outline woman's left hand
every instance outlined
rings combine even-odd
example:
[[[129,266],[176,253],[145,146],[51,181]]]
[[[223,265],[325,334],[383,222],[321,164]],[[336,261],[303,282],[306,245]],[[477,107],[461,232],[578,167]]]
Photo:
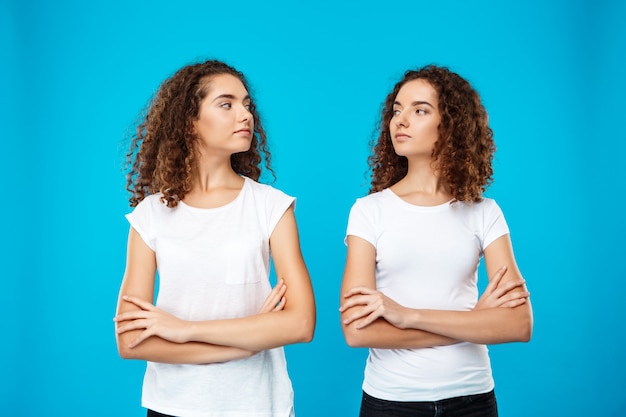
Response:
[[[134,341],[128,346],[131,348],[135,347],[150,337],[155,336],[177,343],[184,343],[188,341],[186,336],[191,323],[180,319],[156,307],[152,304],[132,296],[122,296],[123,300],[134,304],[140,308],[140,310],[127,311],[115,317],[114,321],[118,323],[126,322],[118,327],[117,332],[119,334],[134,330],[140,330],[144,329]]]
[[[405,328],[406,308],[396,302],[381,292],[368,287],[360,286],[351,289],[343,295],[346,300],[340,307],[341,314],[352,307],[361,306],[362,308],[357,309],[342,321],[346,325],[356,321],[356,328],[359,329],[363,328],[380,318],[384,319],[394,326],[401,329]]]

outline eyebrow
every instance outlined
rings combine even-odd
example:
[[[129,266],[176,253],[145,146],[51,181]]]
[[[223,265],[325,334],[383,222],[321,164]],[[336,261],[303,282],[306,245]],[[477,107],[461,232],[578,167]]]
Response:
[[[430,103],[426,101],[413,101],[410,106],[413,107],[415,107],[421,105],[427,105],[432,108],[434,109],[435,107]],[[403,105],[399,102],[398,101],[394,101],[394,105],[398,105],[402,106]]]
[[[231,94],[222,94],[213,99],[213,103],[214,102],[220,99],[226,99],[235,100],[236,98],[237,97]],[[242,101],[247,101],[245,100],[251,101],[250,95],[246,95],[243,99]]]

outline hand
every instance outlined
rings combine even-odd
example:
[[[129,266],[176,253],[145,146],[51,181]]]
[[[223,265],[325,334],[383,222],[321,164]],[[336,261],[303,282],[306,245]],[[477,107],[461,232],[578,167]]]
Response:
[[[135,297],[124,295],[123,300],[138,306],[141,310],[134,310],[125,312],[120,314],[113,319],[117,323],[127,322],[118,326],[117,333],[119,334],[134,330],[144,329],[134,341],[128,347],[133,348],[152,336],[157,336],[175,343],[184,343],[188,341],[186,336],[190,322],[179,319],[172,315],[156,307],[152,304]]]
[[[286,297],[284,295],[286,291],[287,287],[284,283],[284,279],[280,279],[277,284],[272,290],[266,299],[258,314],[261,314],[271,312],[280,311],[284,309],[286,301]]]
[[[346,300],[341,306],[339,310],[342,313],[351,308],[357,306],[364,306],[358,309],[349,316],[343,320],[343,324],[347,325],[358,320],[355,328],[362,329],[379,318],[383,318],[394,326],[402,329],[404,325],[404,320],[407,309],[394,301],[381,292],[367,287],[359,286],[349,290],[344,296]]]
[[[474,308],[474,310],[503,307],[508,308],[513,308],[525,303],[530,294],[528,291],[524,290],[525,281],[522,279],[509,281],[501,283],[503,277],[507,270],[506,266],[502,266],[492,278]]]

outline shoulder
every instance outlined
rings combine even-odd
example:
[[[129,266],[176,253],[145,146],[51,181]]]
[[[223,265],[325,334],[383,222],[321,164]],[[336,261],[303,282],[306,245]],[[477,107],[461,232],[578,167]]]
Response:
[[[487,218],[494,217],[499,217],[503,215],[502,211],[500,207],[494,199],[484,197],[480,202],[481,208],[482,206],[482,211],[483,215]]]
[[[494,199],[483,197],[480,201],[468,203],[463,201],[454,203],[453,206],[457,208],[460,211],[468,213],[477,214],[487,213],[500,210],[499,206]]]
[[[363,197],[357,198],[351,208],[349,216],[350,221],[357,221],[361,220],[376,223],[381,216],[383,211],[384,202],[388,199],[385,195],[385,191],[380,192],[373,193]]]
[[[482,204],[485,209],[490,209],[496,207],[498,207],[498,205],[495,199],[484,197],[483,197],[481,201],[477,204]]]
[[[353,203],[353,208],[372,209],[378,207],[387,199],[386,190],[384,190],[379,192],[373,193],[363,197],[357,198],[354,204]]]
[[[137,204],[129,215],[139,218],[140,217],[149,217],[147,218],[159,217],[170,213],[174,210],[167,207],[166,203],[164,203],[161,199],[163,195],[161,193],[157,193],[145,197],[144,199]]]
[[[135,211],[140,210],[138,211],[147,210],[151,210],[156,207],[162,206],[167,208],[166,204],[161,201],[162,193],[158,193],[146,196],[144,199],[140,201],[134,209]]]
[[[480,235],[485,242],[485,247],[489,244],[494,235],[497,237],[508,232],[508,225],[501,209],[494,199],[484,198],[480,201],[469,204],[462,202],[456,204],[460,217],[465,224]]]
[[[286,195],[284,192],[270,185],[266,184],[260,183],[248,177],[244,177],[245,184],[249,189],[252,193],[260,195],[270,195],[268,196],[277,195]]]
[[[277,205],[280,207],[285,206],[285,208],[290,205],[295,201],[295,198],[276,188],[270,185],[260,183],[247,177],[244,177],[245,181],[244,187],[246,187],[247,191],[258,204],[265,204],[268,208]]]

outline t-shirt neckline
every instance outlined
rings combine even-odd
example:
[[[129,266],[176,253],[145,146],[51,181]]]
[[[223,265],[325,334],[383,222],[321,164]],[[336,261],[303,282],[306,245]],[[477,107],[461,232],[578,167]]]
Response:
[[[211,213],[219,211],[224,210],[236,204],[242,197],[246,188],[247,188],[250,180],[247,176],[242,176],[244,183],[241,189],[235,198],[229,202],[223,205],[218,207],[208,208],[204,208],[191,206],[187,204],[182,200],[179,201],[179,205],[187,210],[196,212],[201,213]]]
[[[450,207],[451,203],[455,199],[451,199],[444,203],[432,206],[422,206],[413,204],[406,201],[399,196],[389,188],[387,188],[383,190],[384,195],[385,194],[398,204],[408,209],[416,211],[429,212],[439,211],[444,210]]]

